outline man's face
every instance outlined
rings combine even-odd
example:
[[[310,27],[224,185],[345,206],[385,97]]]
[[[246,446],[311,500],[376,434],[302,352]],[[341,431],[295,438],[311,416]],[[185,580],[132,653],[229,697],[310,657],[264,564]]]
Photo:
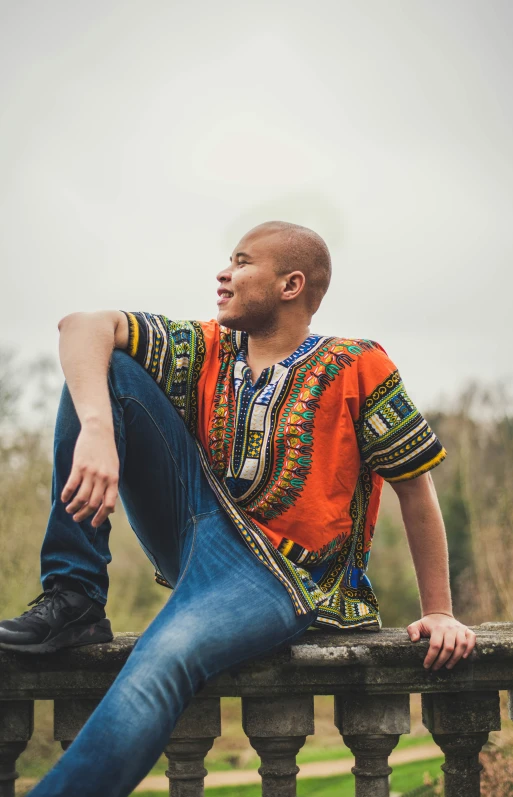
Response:
[[[284,278],[277,275],[275,269],[275,254],[280,243],[280,233],[263,231],[246,234],[232,252],[229,266],[218,273],[218,323],[231,329],[244,330],[250,333],[269,330],[275,327],[280,305],[280,293]]]

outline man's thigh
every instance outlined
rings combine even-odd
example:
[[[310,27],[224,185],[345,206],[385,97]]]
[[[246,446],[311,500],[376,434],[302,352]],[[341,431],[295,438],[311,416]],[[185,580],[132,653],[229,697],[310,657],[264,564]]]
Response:
[[[198,517],[187,533],[188,553],[184,559],[178,583],[170,599],[147,629],[136,645],[137,657],[146,654],[149,671],[175,673],[175,667],[168,668],[173,662],[199,686],[218,673],[245,660],[268,652],[301,636],[315,619],[316,611],[298,617],[286,589],[248,547],[225,513],[221,511]]]

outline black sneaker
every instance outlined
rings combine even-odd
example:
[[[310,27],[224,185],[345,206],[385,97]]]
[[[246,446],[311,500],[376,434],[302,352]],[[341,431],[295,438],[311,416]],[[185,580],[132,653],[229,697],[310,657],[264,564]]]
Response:
[[[102,604],[92,599],[83,592],[76,592],[56,582],[51,589],[47,589],[27,605],[36,604],[16,618],[0,621],[0,649],[32,653],[49,653],[65,647],[72,647],[111,641],[113,637],[110,621],[106,617],[105,610]]]

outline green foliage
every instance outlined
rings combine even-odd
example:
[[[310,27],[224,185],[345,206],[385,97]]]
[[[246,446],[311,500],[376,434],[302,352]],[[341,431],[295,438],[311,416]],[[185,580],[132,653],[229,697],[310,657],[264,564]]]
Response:
[[[459,607],[464,601],[465,597],[460,578],[463,573],[468,575],[472,573],[472,546],[469,511],[466,503],[460,471],[456,471],[455,475],[442,489],[439,494],[439,499],[447,534],[449,555],[450,580],[454,606],[457,612]]]
[[[378,521],[371,554],[368,574],[374,590],[378,598],[383,624],[388,627],[404,627],[420,616],[420,605],[416,579],[404,528],[401,522],[393,519],[390,515],[382,513]]]

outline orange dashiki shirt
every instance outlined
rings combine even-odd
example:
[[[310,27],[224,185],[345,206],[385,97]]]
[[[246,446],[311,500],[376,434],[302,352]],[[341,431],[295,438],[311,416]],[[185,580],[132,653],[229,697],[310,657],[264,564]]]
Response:
[[[311,628],[379,630],[382,626],[378,602],[367,574],[369,559],[383,483],[411,479],[433,468],[447,456],[444,448],[407,393],[397,369],[379,342],[311,334],[288,358],[263,370],[254,386],[247,362],[247,334],[220,326],[216,321],[170,321],[166,316],[138,311],[124,311],[129,323],[128,353],[148,371],[181,415],[196,440],[203,468],[213,490],[248,546],[286,587],[298,616],[314,609],[318,613]],[[155,570],[155,581],[170,588],[162,574]]]

